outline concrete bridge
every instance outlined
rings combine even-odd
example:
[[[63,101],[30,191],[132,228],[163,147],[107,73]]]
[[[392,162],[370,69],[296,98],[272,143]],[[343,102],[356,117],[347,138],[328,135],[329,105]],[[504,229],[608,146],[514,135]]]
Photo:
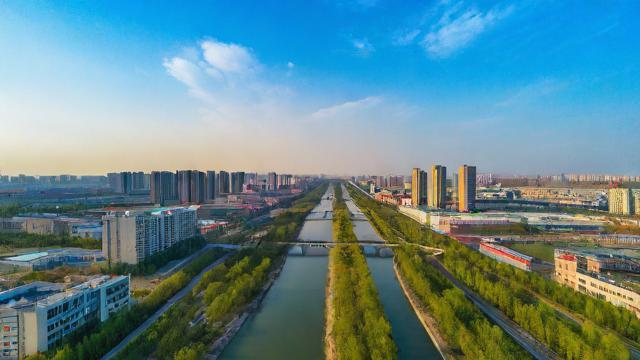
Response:
[[[289,246],[288,256],[328,256],[330,248],[355,244],[360,246],[365,256],[378,257],[391,257],[394,255],[392,249],[398,246],[398,244],[388,244],[377,242],[338,243],[334,242],[308,242],[301,241],[297,242],[276,242],[276,244]]]

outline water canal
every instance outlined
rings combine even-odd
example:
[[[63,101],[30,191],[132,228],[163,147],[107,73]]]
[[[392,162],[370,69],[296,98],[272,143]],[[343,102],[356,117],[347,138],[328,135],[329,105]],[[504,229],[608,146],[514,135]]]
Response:
[[[267,294],[259,311],[248,319],[224,351],[220,358],[224,360],[255,359],[271,360],[292,359],[324,359],[324,325],[325,289],[328,267],[328,256],[288,256],[279,277]],[[299,237],[299,241],[332,241],[332,206],[334,190],[330,185],[320,202],[308,216]]]
[[[224,360],[255,359],[275,360],[286,359],[324,359],[324,325],[325,291],[328,261],[327,256],[288,256],[280,276],[268,293],[263,302],[260,311],[249,318],[224,351],[220,358]],[[401,289],[393,269],[393,261],[391,257],[367,257],[367,261],[378,290],[386,314],[392,326],[393,336],[398,346],[400,359],[441,359],[439,353],[417,318]],[[299,237],[299,241],[332,241],[332,204],[334,191],[331,185],[320,202],[308,216]],[[348,192],[344,188],[343,195],[351,212],[356,235],[360,241],[383,242],[367,220],[348,196]],[[304,250],[304,255],[314,254]]]

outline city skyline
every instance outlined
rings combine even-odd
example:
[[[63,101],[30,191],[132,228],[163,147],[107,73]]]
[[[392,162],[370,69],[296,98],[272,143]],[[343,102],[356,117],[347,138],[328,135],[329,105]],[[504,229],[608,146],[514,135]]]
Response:
[[[191,3],[182,7],[156,4],[152,13],[145,6],[123,2],[47,4],[11,1],[0,6],[0,51],[11,56],[0,58],[0,120],[0,170],[4,174],[31,173],[104,173],[120,169],[142,169],[225,168],[337,174],[403,172],[410,168],[437,163],[453,168],[467,162],[500,173],[542,174],[567,172],[635,174],[640,171],[640,153],[629,151],[622,157],[619,150],[632,149],[640,111],[637,101],[640,51],[635,45],[637,3],[569,4],[526,1],[398,3],[383,0],[262,4],[256,12],[252,3]]]

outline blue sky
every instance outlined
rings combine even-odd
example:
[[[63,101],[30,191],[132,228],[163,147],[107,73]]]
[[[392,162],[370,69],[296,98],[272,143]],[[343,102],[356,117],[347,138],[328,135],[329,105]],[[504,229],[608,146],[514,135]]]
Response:
[[[414,166],[476,164],[481,172],[537,174],[580,172],[640,174],[640,152],[636,151],[640,126],[640,23],[633,17],[640,12],[640,3],[629,1],[444,1],[325,1],[257,2],[225,1],[190,2],[72,1],[67,2],[3,1],[0,8],[0,173],[101,173],[109,170],[199,168],[339,173],[406,173]]]

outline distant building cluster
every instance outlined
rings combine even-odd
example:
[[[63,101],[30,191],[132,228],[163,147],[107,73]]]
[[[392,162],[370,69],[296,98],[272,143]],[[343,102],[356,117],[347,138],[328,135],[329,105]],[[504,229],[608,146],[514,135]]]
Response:
[[[434,209],[446,209],[447,205],[447,174],[446,167],[441,165],[433,165],[431,169],[431,186],[428,186],[430,176],[419,168],[413,168],[412,173],[411,188],[412,206],[417,207],[425,205]],[[458,169],[458,173],[453,175],[451,196],[456,206],[458,211],[463,212],[475,211],[476,195],[476,166],[463,165]]]
[[[214,201],[218,197],[222,195],[238,194],[259,191],[275,191],[293,188],[296,184],[302,185],[307,181],[303,178],[287,174],[278,174],[272,172],[261,178],[258,174],[254,173],[220,171],[216,172],[211,170],[204,172],[196,170],[180,170],[175,173],[166,171],[153,171],[150,176],[150,196],[152,202],[161,205],[190,204],[200,204]]]
[[[64,338],[91,321],[105,321],[114,313],[129,307],[130,302],[129,277],[123,276],[98,276],[88,281],[68,288],[63,284],[51,283],[38,281],[11,289],[0,293],[0,354],[3,359],[20,359],[39,352],[44,352],[61,343]]]
[[[62,186],[72,185],[99,186],[103,186],[107,184],[107,177],[103,176],[94,176],[90,175],[86,176],[67,175],[43,176],[45,175],[35,176],[21,174],[16,176],[0,175],[0,186],[51,186],[55,185]]]

